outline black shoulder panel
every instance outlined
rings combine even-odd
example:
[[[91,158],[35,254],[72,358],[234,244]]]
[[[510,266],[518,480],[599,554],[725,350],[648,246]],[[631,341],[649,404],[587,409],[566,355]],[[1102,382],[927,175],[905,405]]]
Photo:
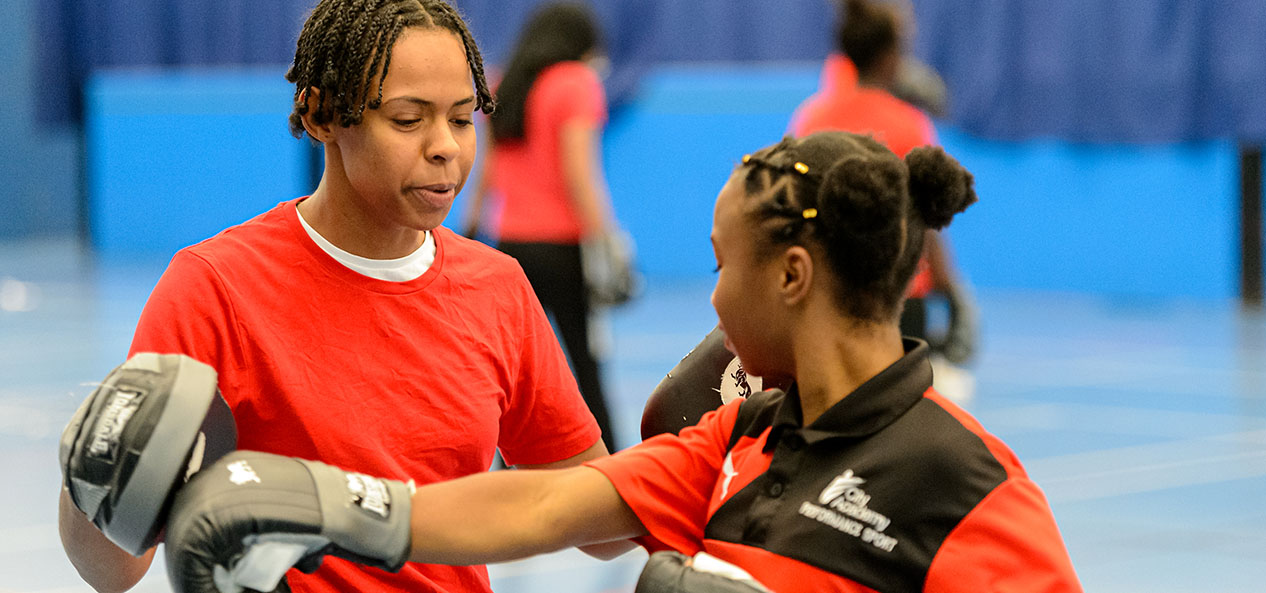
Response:
[[[833,436],[819,439],[803,430],[777,430],[770,469],[724,502],[705,528],[706,538],[757,547],[829,571],[883,592],[921,591],[933,558],[948,535],[981,500],[1006,479],[1006,471],[979,438],[933,401],[924,398],[889,426],[865,438]],[[748,424],[742,434],[760,436],[778,406],[753,406],[757,420]],[[755,396],[743,408],[758,401]]]

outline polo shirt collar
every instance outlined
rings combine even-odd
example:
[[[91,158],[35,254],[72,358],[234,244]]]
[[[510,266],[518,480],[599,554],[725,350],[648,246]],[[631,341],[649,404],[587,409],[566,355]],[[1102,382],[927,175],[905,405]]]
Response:
[[[912,338],[903,338],[903,345],[906,355],[864,383],[830,408],[809,426],[802,428],[802,416],[797,386],[793,384],[775,413],[771,434],[765,445],[765,451],[771,450],[778,443],[781,431],[799,429],[806,442],[811,443],[834,437],[861,437],[873,434],[892,423],[920,400],[932,384],[932,369],[928,358],[929,348],[926,342]]]

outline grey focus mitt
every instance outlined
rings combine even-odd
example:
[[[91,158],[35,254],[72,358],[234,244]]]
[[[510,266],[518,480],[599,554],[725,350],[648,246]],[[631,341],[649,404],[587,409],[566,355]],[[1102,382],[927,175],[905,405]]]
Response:
[[[185,355],[138,353],[110,372],[102,383],[84,400],[65,429],[59,445],[59,460],[70,499],[109,540],[137,557],[157,543],[165,523],[165,517],[176,490],[205,463],[210,463],[236,448],[236,426],[229,408],[217,390],[217,374],[211,367]]]

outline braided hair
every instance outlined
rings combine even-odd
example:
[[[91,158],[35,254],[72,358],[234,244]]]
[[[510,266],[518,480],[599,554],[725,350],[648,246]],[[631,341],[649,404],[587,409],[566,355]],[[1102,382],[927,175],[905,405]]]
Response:
[[[310,111],[307,93],[309,88],[317,88],[320,97],[311,114],[318,124],[330,123],[337,115],[340,126],[348,127],[361,123],[365,108],[378,109],[382,100],[382,86],[390,65],[392,47],[403,31],[415,27],[447,30],[457,35],[463,44],[476,91],[475,108],[490,114],[496,105],[486,83],[481,54],[461,15],[444,0],[321,0],[304,24],[298,40],[293,64],[286,74],[286,79],[296,85],[292,112],[289,118],[290,131],[296,137],[302,137],[304,130],[302,118]]]
[[[842,303],[847,314],[862,320],[882,322],[895,319],[922,252],[925,229],[942,229],[957,214],[976,201],[972,175],[939,147],[926,146],[914,149],[903,160],[871,137],[842,132],[820,132],[797,139],[789,138],[744,158],[739,168],[749,202],[745,211],[758,225],[768,253],[781,246],[817,243],[826,254],[829,266],[840,282]]]

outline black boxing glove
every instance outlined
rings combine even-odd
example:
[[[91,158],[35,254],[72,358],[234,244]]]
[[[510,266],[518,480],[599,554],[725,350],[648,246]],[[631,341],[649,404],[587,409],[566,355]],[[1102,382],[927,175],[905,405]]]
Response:
[[[736,398],[744,398],[765,388],[783,388],[783,385],[765,384],[761,377],[751,376],[746,373],[737,357],[724,346],[725,335],[718,326],[707,334],[661,381],[653,390],[645,405],[641,423],[641,435],[644,440],[662,433],[679,433],[683,428],[695,425],[707,411],[714,410]]]
[[[691,558],[674,551],[661,551],[652,554],[639,577],[634,593],[770,593],[769,589],[738,567],[702,552]]]
[[[398,571],[408,559],[411,543],[410,523],[412,484],[347,472],[322,463],[254,451],[238,451],[196,474],[177,495],[170,513],[165,541],[168,578],[176,593],[239,593],[244,588],[269,592],[281,585],[286,571],[293,566],[309,573],[317,569],[326,554],[393,572]]]

